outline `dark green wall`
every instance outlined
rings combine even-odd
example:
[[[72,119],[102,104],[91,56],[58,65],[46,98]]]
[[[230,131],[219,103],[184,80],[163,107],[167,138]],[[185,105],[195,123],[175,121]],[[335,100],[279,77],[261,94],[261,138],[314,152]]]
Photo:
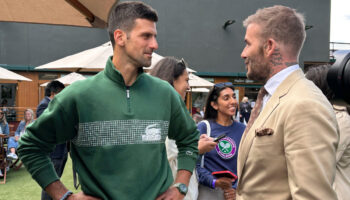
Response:
[[[327,62],[329,57],[330,11],[330,0],[222,0],[143,0],[158,11],[160,20],[157,24],[159,48],[156,52],[165,56],[174,56],[185,59],[193,69],[202,74],[210,75],[231,76],[245,73],[244,63],[240,56],[244,44],[243,40],[245,32],[242,22],[246,17],[252,14],[259,8],[280,4],[295,8],[306,16],[306,25],[310,25],[314,27],[307,31],[307,38],[300,58],[301,64],[305,61],[316,62]],[[33,24],[10,23],[0,22],[0,64],[27,65],[34,66],[43,64],[83,50],[97,46],[108,40],[108,36],[105,30],[74,27]],[[229,18],[237,21],[224,30],[222,27]]]
[[[0,64],[3,64],[19,66],[38,66],[84,50],[98,46],[109,40],[106,30],[101,29],[65,26],[60,26],[40,24],[16,23],[0,22]]]
[[[313,25],[313,28],[307,31],[307,38],[300,57],[301,64],[305,61],[327,62],[329,58],[330,11],[330,0],[240,0],[143,0],[158,11],[159,17],[159,21],[157,25],[158,32],[159,54],[179,57],[183,57],[193,68],[199,72],[221,75],[224,74],[232,75],[245,71],[243,60],[239,57],[244,46],[243,40],[245,32],[242,22],[245,18],[254,13],[259,8],[267,7],[279,4],[295,8],[305,15],[307,25]],[[227,27],[225,31],[222,27],[228,19],[233,19],[237,22]]]

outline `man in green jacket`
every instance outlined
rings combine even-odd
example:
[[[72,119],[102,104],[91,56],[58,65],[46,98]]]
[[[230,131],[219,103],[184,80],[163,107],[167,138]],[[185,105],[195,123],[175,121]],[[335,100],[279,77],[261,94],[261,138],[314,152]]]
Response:
[[[142,66],[150,66],[153,51],[157,49],[156,32],[157,13],[149,6],[139,2],[123,2],[112,8],[109,16],[108,29],[114,51],[113,56],[108,59],[105,70],[90,78],[73,84],[64,90],[54,98],[39,119],[27,128],[26,132],[21,138],[18,150],[21,159],[32,176],[47,193],[55,199],[182,199],[186,193],[188,183],[197,158],[198,133],[196,127],[179,95],[167,82],[143,73]],[[49,159],[48,154],[54,149],[55,145],[66,141],[71,141],[71,157],[73,161],[73,167],[77,171],[82,188],[82,193],[72,194],[59,180]],[[168,162],[164,143],[166,136],[175,140],[179,150],[177,176],[174,183]]]

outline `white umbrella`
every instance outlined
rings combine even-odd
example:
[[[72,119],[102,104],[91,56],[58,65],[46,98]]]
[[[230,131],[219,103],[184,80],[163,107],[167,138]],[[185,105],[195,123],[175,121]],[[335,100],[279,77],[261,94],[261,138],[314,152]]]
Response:
[[[23,76],[8,70],[4,68],[0,67],[0,80],[10,80],[27,81],[32,81],[32,80],[27,78]]]
[[[104,69],[106,62],[109,57],[113,55],[113,50],[111,42],[108,42],[104,44],[97,47],[86,50],[60,59],[37,67],[34,69],[57,69],[71,71],[80,71],[78,72],[87,71],[100,71]],[[156,63],[164,57],[154,53],[152,55],[152,66],[144,69],[150,69]]]
[[[213,86],[214,84],[202,78],[200,78],[200,77],[190,73],[189,76],[189,84],[191,88],[209,88]]]
[[[65,85],[69,85],[76,81],[81,80],[87,79],[84,76],[78,73],[73,72],[69,74],[55,80],[59,81]],[[45,87],[50,82],[47,82],[42,84],[39,86]]]
[[[190,92],[191,91],[192,92],[207,93],[210,91],[209,89],[205,88],[191,88]]]
[[[37,67],[34,69],[58,69],[70,71],[100,71],[104,69],[107,60],[109,56],[111,56],[113,53],[112,47],[110,42],[108,42],[100,46],[80,52],[57,60]]]

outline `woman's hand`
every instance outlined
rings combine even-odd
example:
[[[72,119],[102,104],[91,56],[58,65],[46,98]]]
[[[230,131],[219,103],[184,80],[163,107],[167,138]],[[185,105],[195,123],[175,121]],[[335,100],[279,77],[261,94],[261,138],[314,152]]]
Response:
[[[228,189],[224,190],[224,196],[225,200],[235,200],[236,198],[236,190],[233,188]]]
[[[199,154],[203,154],[212,150],[217,144],[217,143],[213,141],[214,139],[210,137],[209,138],[206,134],[202,134],[200,137],[199,141],[198,142],[198,146]]]
[[[232,188],[232,180],[231,178],[223,177],[222,178],[218,178],[215,183],[215,188],[218,187],[224,190],[226,190]]]

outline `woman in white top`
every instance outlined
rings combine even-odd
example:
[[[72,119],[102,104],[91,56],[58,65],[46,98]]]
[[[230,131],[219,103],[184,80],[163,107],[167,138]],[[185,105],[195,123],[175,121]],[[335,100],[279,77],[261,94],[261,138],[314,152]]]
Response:
[[[149,73],[154,76],[169,82],[180,95],[184,101],[185,99],[187,90],[190,90],[189,83],[189,77],[187,69],[187,65],[183,59],[179,60],[173,57],[165,57],[157,63],[154,67]],[[174,140],[171,140],[167,138],[166,141],[167,157],[174,177],[176,177],[177,171],[177,160],[178,150]],[[202,154],[211,150],[215,147],[217,143],[213,142],[213,138],[207,137],[206,135],[202,135],[198,143],[199,154]],[[197,181],[195,176],[192,176],[189,185],[189,189],[187,194],[184,199],[187,200],[196,200],[198,195],[198,186]]]

